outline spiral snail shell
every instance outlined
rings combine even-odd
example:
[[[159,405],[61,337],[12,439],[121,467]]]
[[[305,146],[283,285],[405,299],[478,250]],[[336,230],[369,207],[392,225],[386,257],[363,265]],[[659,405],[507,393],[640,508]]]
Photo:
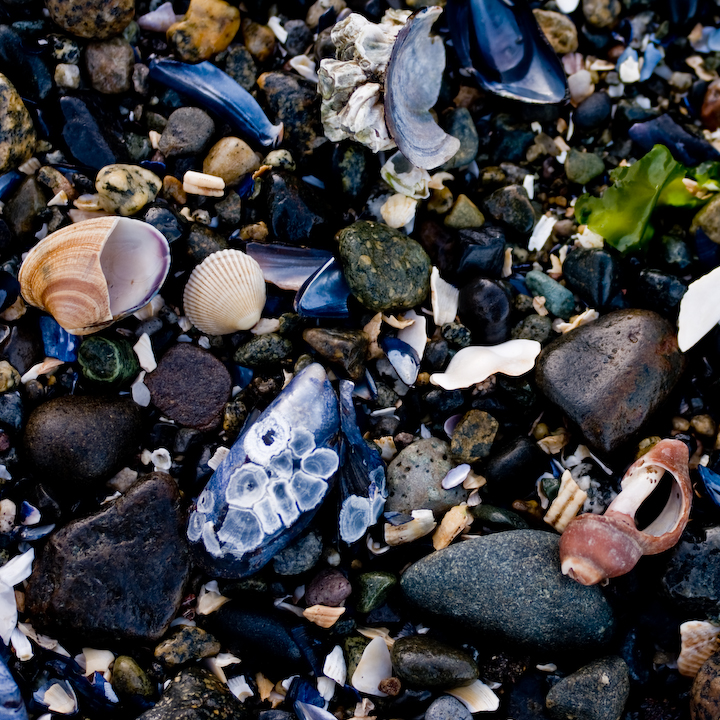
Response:
[[[692,497],[692,488],[688,472],[689,453],[686,445],[677,440],[662,440],[630,467],[621,481],[622,491],[608,507],[604,515],[600,516],[587,513],[574,518],[568,525],[560,539],[560,556],[562,572],[584,585],[592,585],[629,572],[643,555],[657,554],[670,548],[677,543],[688,521]],[[641,531],[636,526],[635,515],[642,503],[658,485],[666,471],[674,478],[674,485],[664,508],[655,520]]]

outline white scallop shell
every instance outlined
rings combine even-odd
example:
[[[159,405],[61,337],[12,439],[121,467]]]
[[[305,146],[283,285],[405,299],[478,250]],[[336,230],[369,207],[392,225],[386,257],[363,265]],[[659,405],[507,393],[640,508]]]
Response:
[[[183,301],[186,315],[200,331],[213,335],[221,335],[252,328],[259,320],[266,301],[266,293],[262,270],[256,261],[239,250],[229,249],[211,254],[194,269],[185,287]]]
[[[681,674],[688,677],[695,677],[703,663],[720,648],[720,627],[707,621],[689,621],[680,625],[681,645],[681,650],[677,663],[678,669]]]

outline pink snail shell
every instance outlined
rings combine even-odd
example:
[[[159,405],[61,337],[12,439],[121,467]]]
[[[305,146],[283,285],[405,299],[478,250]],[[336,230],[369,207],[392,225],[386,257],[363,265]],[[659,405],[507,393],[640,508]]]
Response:
[[[665,439],[659,442],[629,468],[621,482],[622,490],[602,516],[587,513],[574,518],[568,525],[560,540],[560,556],[562,572],[584,585],[592,585],[629,572],[643,555],[657,554],[670,548],[677,543],[689,519],[692,497],[692,488],[688,472],[689,453],[687,448],[681,441]],[[665,507],[656,519],[642,530],[637,529],[634,513],[657,486],[665,471],[671,474],[675,483]]]

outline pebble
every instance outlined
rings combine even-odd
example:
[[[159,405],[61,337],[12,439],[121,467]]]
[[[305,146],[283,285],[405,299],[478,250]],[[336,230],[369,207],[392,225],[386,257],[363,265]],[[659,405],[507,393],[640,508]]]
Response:
[[[170,683],[157,704],[152,708],[139,716],[137,720],[178,720],[182,718],[188,720],[235,720],[244,717],[244,710],[242,705],[229,689],[226,683],[222,682],[209,671],[196,666],[191,666],[181,671]]]
[[[563,275],[568,286],[592,307],[599,310],[608,307],[621,291],[619,263],[616,256],[604,250],[596,249],[577,248],[568,254],[563,265]]]
[[[225,72],[237,82],[240,86],[249,91],[254,87],[257,79],[257,69],[252,56],[244,45],[234,44],[227,49],[227,54],[225,62]]]
[[[276,39],[274,34],[268,26],[257,23],[246,17],[242,23],[242,33],[245,46],[254,58],[259,62],[264,62],[273,55],[276,45]]]
[[[696,233],[698,229],[702,230],[712,242],[720,244],[720,197],[711,199],[694,217],[690,231]]]
[[[407,310],[421,303],[429,293],[429,282],[431,267],[430,259],[418,243],[400,232],[380,223],[361,220],[338,232],[339,252],[346,279],[352,293],[365,307],[373,311]]]
[[[547,316],[531,315],[523,319],[523,320],[511,329],[511,339],[527,339],[536,341],[544,344],[554,336],[551,317]]]
[[[583,13],[589,24],[596,28],[604,28],[612,26],[617,20],[621,11],[622,6],[619,0],[582,0],[582,7]]]
[[[18,392],[6,392],[0,396],[0,427],[17,433],[22,431],[25,412],[24,411],[24,404],[22,398]]]
[[[478,276],[494,278],[500,278],[504,264],[505,248],[505,233],[498,227],[486,225],[479,229],[466,229],[459,231],[458,235],[460,248],[460,257],[457,269],[458,277],[464,282]]]
[[[513,309],[511,295],[505,284],[501,281],[479,277],[460,288],[458,303],[458,314],[462,323],[472,330],[473,339],[476,343],[493,345],[509,340],[511,314]]]
[[[18,167],[32,156],[36,146],[36,135],[31,118],[17,91],[5,75],[0,74],[0,173],[5,173]]]
[[[167,243],[172,243],[184,237],[186,230],[186,224],[183,218],[167,207],[156,205],[148,208],[143,217],[143,221],[151,225],[161,232],[169,242]]]
[[[54,74],[54,81],[57,86],[62,88],[75,89],[79,88],[80,84],[80,68],[76,65],[65,64],[61,63],[56,66]]]
[[[95,186],[103,208],[109,212],[125,216],[133,215],[154,199],[162,186],[162,182],[158,176],[148,170],[135,165],[114,164],[102,168],[97,175]]]
[[[362,614],[368,614],[380,607],[385,603],[390,593],[397,585],[397,577],[392,573],[385,571],[374,571],[360,574],[357,581],[357,597],[355,606],[357,611]]]
[[[571,148],[567,156],[565,163],[565,172],[569,181],[584,185],[604,173],[605,169],[604,162],[597,154],[589,152],[582,152],[575,148]]]
[[[485,217],[476,205],[464,194],[460,194],[455,201],[451,209],[447,214],[444,220],[444,224],[448,227],[459,230],[469,228],[479,228],[485,223]]]
[[[175,668],[195,660],[217,655],[221,649],[221,644],[211,635],[199,627],[191,626],[182,626],[173,634],[157,646],[154,651],[154,657],[162,663],[166,668]]]
[[[334,176],[342,190],[343,194],[353,202],[358,201],[365,196],[377,173],[377,162],[371,151],[358,143],[350,143],[346,144],[339,144],[334,148],[332,158],[332,168]]]
[[[124,38],[118,37],[102,42],[95,42],[88,44],[85,53],[85,63],[92,87],[103,94],[119,94],[127,91],[131,88],[134,62],[134,53],[132,47]]]
[[[645,269],[640,272],[637,282],[632,289],[633,295],[637,300],[637,306],[653,310],[675,323],[677,319],[680,303],[687,289],[687,285],[680,279],[674,275],[657,270]]]
[[[718,681],[720,677],[720,653],[715,653],[703,664],[693,682],[690,694],[690,716],[692,720],[716,720],[720,711],[720,692],[718,692]]]
[[[3,393],[13,389],[20,385],[20,375],[14,367],[5,360],[0,361],[0,393]]]
[[[137,451],[140,438],[140,412],[138,406],[124,397],[64,396],[44,402],[30,415],[25,429],[23,441],[25,452],[38,477],[51,481],[59,489],[86,485],[91,482],[109,478]]]
[[[252,339],[238,348],[233,356],[234,362],[244,367],[253,368],[263,368],[277,364],[292,354],[293,348],[292,341],[276,333],[266,333]]]
[[[46,0],[45,4],[52,20],[63,29],[77,36],[88,39],[105,39],[122,32],[133,19],[135,8],[134,0],[87,0],[82,4],[69,0]]]
[[[566,677],[552,687],[546,698],[546,705],[552,718],[556,720],[620,720],[630,692],[630,686],[627,663],[618,656],[608,656],[594,661]]]
[[[192,107],[183,107],[174,111],[169,117],[158,144],[158,148],[165,157],[174,157],[186,155],[195,155],[203,152],[215,132],[215,125],[211,117],[201,109]]]
[[[459,463],[474,463],[489,455],[499,427],[498,421],[485,411],[471,410],[463,416],[453,431],[451,439],[451,452],[455,460]]]
[[[229,247],[227,240],[220,234],[205,226],[198,223],[192,223],[186,242],[188,252],[194,264],[199,264],[210,255],[214,253]]]
[[[83,101],[76,97],[65,96],[60,98],[60,105],[65,121],[63,126],[62,135],[72,156],[80,163],[96,170],[109,166],[116,162],[116,156],[104,136],[97,121]]]
[[[122,337],[110,339],[95,334],[83,340],[78,351],[78,358],[84,377],[90,381],[110,387],[123,385],[136,377],[140,370],[139,363],[130,343]]]
[[[450,695],[443,695],[431,703],[425,714],[425,720],[472,720],[472,715],[468,709],[461,701]]]
[[[612,100],[606,92],[595,92],[580,103],[576,109],[574,115],[574,121],[576,129],[583,133],[591,134],[599,131],[602,127],[606,125],[610,119],[612,108]]]
[[[578,39],[577,30],[573,21],[565,14],[548,10],[534,9],[533,13],[541,29],[554,51],[559,55],[563,55],[576,52],[578,47]]]
[[[176,481],[167,474],[156,472],[140,480],[122,497],[85,518],[73,520],[51,536],[40,559],[36,561],[26,592],[26,608],[35,627],[53,632],[76,633],[87,641],[106,642],[119,638],[143,642],[157,641],[165,632],[178,611],[189,574],[188,555],[184,530],[185,520]]]
[[[666,320],[651,311],[633,309],[611,312],[592,323],[578,328],[560,337],[544,349],[536,368],[536,381],[542,392],[574,422],[591,445],[605,452],[614,451],[639,431],[667,397],[681,376],[685,364],[684,357],[678,348],[674,330]]]
[[[369,337],[364,331],[356,330],[345,330],[325,328],[311,328],[303,331],[303,338],[323,359],[340,366],[351,379],[357,381],[365,375],[365,362],[369,344]]]
[[[535,214],[526,191],[524,187],[517,185],[509,185],[495,191],[485,199],[484,204],[487,211],[492,217],[503,222],[512,230],[522,235],[530,235],[535,223]]]
[[[468,492],[460,486],[447,490],[442,488],[441,483],[445,476],[454,466],[449,445],[435,437],[416,441],[401,451],[387,467],[387,483],[388,497],[385,507],[386,512],[394,512],[408,513],[418,509],[431,509],[437,517],[441,516],[451,508],[466,500]]]
[[[187,12],[183,18],[168,29],[167,38],[182,61],[190,63],[196,63],[209,59],[214,55],[226,49],[240,29],[240,11],[223,0],[191,0]]]
[[[610,639],[616,626],[610,607],[597,586],[585,587],[565,576],[560,571],[558,537],[542,531],[516,530],[475,538],[435,552],[410,566],[402,576],[401,587],[408,601],[444,625],[448,630],[466,628],[481,635],[486,643],[509,644],[532,652],[549,653],[603,647]]]
[[[216,428],[221,424],[223,408],[229,397],[232,384],[231,378],[223,363],[210,353],[188,343],[180,343],[170,348],[161,359],[156,370],[145,377],[145,383],[150,391],[152,403],[165,415],[183,426],[205,431]]]
[[[259,163],[257,156],[250,146],[241,139],[234,137],[224,137],[211,148],[203,162],[203,173],[220,177],[224,180],[226,186],[235,185],[245,175],[258,169]]]
[[[316,0],[309,8],[305,20],[306,25],[312,29],[316,29],[322,15],[332,8],[337,14],[347,7],[345,0]]]
[[[467,108],[460,107],[447,112],[443,118],[443,127],[446,133],[460,140],[460,147],[454,156],[442,166],[443,171],[466,166],[473,162],[478,152],[479,144],[478,134],[470,112]]]
[[[341,570],[330,568],[325,568],[315,575],[306,586],[305,601],[308,607],[320,604],[325,606],[336,607],[342,605],[352,592],[352,586]]]
[[[322,553],[323,545],[321,536],[314,530],[301,535],[298,539],[292,542],[273,558],[273,570],[281,576],[290,576],[299,575],[312,569],[320,559]]]
[[[573,293],[558,282],[550,277],[542,271],[533,270],[528,272],[525,279],[528,289],[536,296],[541,296],[545,297],[545,306],[553,315],[568,320],[574,311],[575,303]]]
[[[112,687],[121,698],[134,699],[132,698],[149,699],[155,695],[155,689],[147,675],[134,659],[126,655],[120,655],[115,660],[112,669]]]
[[[23,242],[33,241],[35,232],[40,228],[39,216],[46,211],[46,200],[41,188],[31,175],[24,180],[9,200],[3,210],[3,217],[15,237]]]
[[[478,679],[478,667],[470,654],[425,635],[398,638],[391,649],[391,659],[394,671],[404,684],[434,691],[450,689],[467,685]]]
[[[308,47],[312,46],[313,37],[313,33],[305,22],[300,19],[291,19],[284,23],[284,28],[287,33],[287,38],[284,44],[285,48],[290,56],[294,56],[304,54]]]

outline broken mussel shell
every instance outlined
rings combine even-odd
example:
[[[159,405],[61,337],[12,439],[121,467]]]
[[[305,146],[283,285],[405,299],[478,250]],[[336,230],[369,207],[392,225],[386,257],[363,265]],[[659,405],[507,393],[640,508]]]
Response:
[[[568,94],[565,72],[558,57],[539,28],[529,4],[522,0],[448,0],[447,9],[451,36],[463,72],[474,77],[483,88],[501,96],[525,102],[550,104],[562,102]]]
[[[32,248],[21,266],[18,277],[24,299],[30,304],[50,313],[62,328],[74,335],[84,335],[96,332],[133,313],[148,303],[162,286],[170,267],[170,252],[166,237],[152,226],[141,221],[123,217],[110,216],[83,221],[61,229],[45,238]]]
[[[153,59],[149,65],[151,78],[203,105],[223,119],[249,139],[266,146],[276,145],[283,139],[283,124],[274,125],[270,122],[255,98],[227,74],[208,61],[193,65],[169,59]]]
[[[410,17],[397,36],[388,66],[385,85],[385,118],[388,129],[400,152],[416,167],[427,169],[438,167],[453,157],[461,147],[458,139],[445,133],[437,124],[429,111],[438,100],[445,63],[445,52],[442,38],[430,36],[430,29],[442,12],[441,7],[433,6],[421,10]]]
[[[677,543],[688,521],[692,498],[692,488],[688,472],[688,447],[678,440],[662,440],[630,467],[621,481],[622,491],[608,507],[604,515],[600,516],[588,513],[576,517],[569,523],[560,539],[560,558],[562,572],[584,585],[591,585],[628,573],[643,555],[653,555],[669,549]],[[659,484],[666,471],[675,481],[665,506],[656,519],[641,531],[636,524],[635,515],[642,504]]]

